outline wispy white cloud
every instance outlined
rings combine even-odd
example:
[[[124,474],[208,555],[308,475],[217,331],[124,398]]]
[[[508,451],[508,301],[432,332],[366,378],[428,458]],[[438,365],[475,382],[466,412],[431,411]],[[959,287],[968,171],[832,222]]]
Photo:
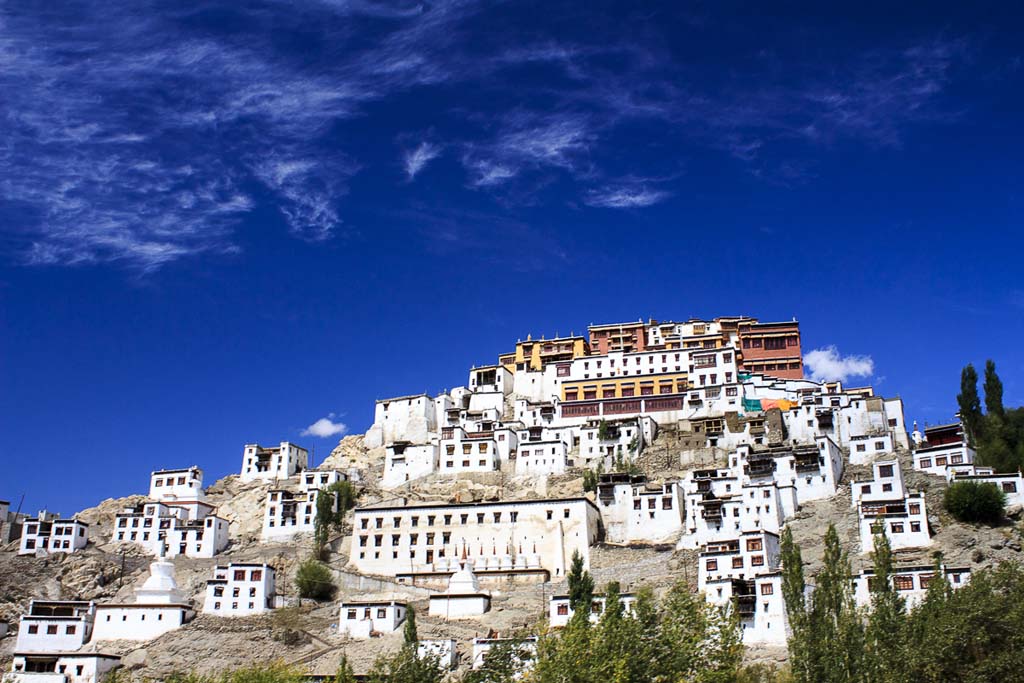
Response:
[[[667,191],[650,188],[643,185],[611,185],[589,191],[584,200],[587,205],[596,207],[622,209],[648,207],[667,199],[672,194]]]
[[[339,421],[334,420],[335,414],[331,413],[326,417],[320,418],[306,428],[301,433],[302,436],[312,436],[320,438],[325,438],[345,434],[348,429],[347,425]]]
[[[804,365],[810,372],[810,378],[814,381],[845,381],[851,377],[869,377],[874,371],[874,364],[872,358],[866,355],[841,355],[836,346],[832,345],[807,352],[804,357]]]
[[[403,164],[408,180],[413,180],[426,165],[441,154],[441,147],[428,141],[423,141],[415,147],[404,152],[403,157]]]

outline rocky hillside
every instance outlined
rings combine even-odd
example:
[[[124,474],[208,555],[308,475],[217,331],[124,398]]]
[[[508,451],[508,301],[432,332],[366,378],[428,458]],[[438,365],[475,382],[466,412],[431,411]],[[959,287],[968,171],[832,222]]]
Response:
[[[209,671],[259,660],[283,660],[319,673],[333,673],[343,651],[360,672],[368,669],[376,656],[398,646],[400,634],[367,641],[351,641],[336,634],[337,602],[325,605],[305,604],[260,617],[221,619],[201,615],[185,627],[149,643],[103,643],[103,650],[119,653],[136,680],[160,681],[173,672],[191,669]],[[14,625],[32,598],[126,600],[146,577],[150,558],[132,547],[124,551],[109,542],[115,513],[142,498],[109,499],[79,514],[91,524],[92,541],[85,550],[70,556],[18,557],[14,544],[0,550],[0,616]],[[362,503],[403,497],[413,501],[474,501],[582,495],[582,477],[575,473],[554,477],[516,477],[507,472],[476,474],[457,479],[426,478],[387,492],[378,486],[383,467],[383,448],[366,449],[362,435],[343,438],[321,467],[341,470],[358,476]],[[277,568],[279,592],[292,593],[295,569],[312,551],[309,538],[286,544],[258,544],[266,484],[243,484],[231,475],[208,487],[208,498],[230,522],[230,548],[216,559],[174,558],[179,586],[199,606],[214,565],[230,561],[268,562]],[[347,570],[349,537],[334,539],[328,563],[336,574],[340,598],[376,596],[408,600],[417,607],[421,637],[456,637],[464,649],[468,639],[491,630],[506,631],[533,628],[545,616],[548,596],[566,588],[556,583],[494,592],[491,612],[478,619],[451,624],[425,616],[429,591],[356,575]],[[912,471],[908,454],[900,454],[906,485],[925,492],[935,544],[927,550],[897,553],[900,561],[931,563],[933,551],[941,551],[948,563],[979,568],[1020,556],[1020,510],[1003,527],[983,528],[962,525],[949,518],[940,505],[945,479]],[[592,550],[592,572],[599,587],[615,579],[627,590],[647,585],[661,591],[680,579],[696,585],[696,552],[649,548],[602,546]],[[828,524],[835,523],[857,569],[868,564],[868,556],[860,553],[856,513],[850,504],[849,480],[868,476],[868,467],[848,467],[840,493],[832,499],[805,504],[789,525],[803,548],[809,576],[815,573],[820,562],[821,539]],[[701,453],[680,459],[680,441],[666,429],[639,461],[652,481],[676,478],[689,469],[722,464],[717,453]],[[0,639],[0,666],[8,667],[15,638]],[[758,651],[752,657],[781,658],[784,652]]]

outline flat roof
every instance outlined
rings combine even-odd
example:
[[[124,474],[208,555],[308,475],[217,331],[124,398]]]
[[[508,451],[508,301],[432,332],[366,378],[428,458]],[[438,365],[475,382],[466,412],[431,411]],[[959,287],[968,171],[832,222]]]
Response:
[[[393,605],[400,606],[407,606],[407,602],[394,600],[382,600],[378,601],[344,601],[339,604],[342,609],[350,606],[389,606]]]
[[[378,399],[375,403],[386,403],[396,401],[410,400],[411,399],[424,397],[429,399],[430,397],[425,393],[419,393],[421,394],[408,395],[382,399]]]
[[[588,504],[595,510],[599,510],[595,503],[586,497],[571,497],[573,498],[553,499],[549,498],[494,501],[485,501],[461,503],[430,503],[423,505],[412,505],[373,507],[358,507],[354,509],[354,513],[365,513],[386,512],[399,510],[404,511],[413,511],[443,508],[468,508],[536,504],[550,504],[584,502]]]
[[[187,468],[173,469],[164,469],[153,471],[151,475],[186,472],[189,472],[193,470],[202,470],[197,466],[192,466]]]

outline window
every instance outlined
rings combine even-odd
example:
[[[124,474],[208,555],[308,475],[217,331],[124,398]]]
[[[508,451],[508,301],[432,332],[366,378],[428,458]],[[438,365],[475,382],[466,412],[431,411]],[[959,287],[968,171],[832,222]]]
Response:
[[[763,544],[762,539],[748,539],[746,543],[746,547],[747,551],[761,551],[763,548]]]
[[[245,570],[235,570],[233,575],[234,581],[245,581]]]
[[[706,562],[706,570],[710,572],[717,570],[717,559],[708,559]]]
[[[31,634],[37,634],[38,632],[38,625],[29,625],[28,628],[28,633]]]
[[[772,595],[774,591],[773,592],[774,586],[770,583],[762,583],[760,585],[761,595]]]
[[[68,625],[65,630],[66,635],[73,635],[75,634],[77,629],[75,625]]]
[[[732,568],[743,568],[744,563],[742,557],[733,557],[732,560]]]
[[[357,617],[357,610],[355,609],[349,609],[347,610],[346,619],[349,620],[355,620]]]
[[[1002,482],[1002,490],[1007,493],[1017,493],[1017,486],[1015,482]]]
[[[378,608],[377,613],[377,618],[381,619],[386,617],[386,608]]]
[[[866,450],[866,445],[864,444],[857,444],[856,447],[856,451],[859,452],[865,452]]]
[[[58,626],[55,624],[51,625],[47,625],[47,635],[54,635],[58,633]]]
[[[920,462],[920,468],[925,469],[932,467],[932,462],[930,458],[922,458]]]
[[[911,522],[911,531],[916,533],[921,531],[921,523],[919,522]]]
[[[564,616],[568,615],[568,604],[561,603],[557,605],[557,615]]]
[[[903,523],[892,523],[891,527],[892,533],[904,533],[904,527]]]
[[[920,504],[916,503],[911,503],[909,506],[909,514],[915,515],[920,514]]]
[[[764,555],[755,555],[751,557],[751,562],[752,566],[764,566]]]
[[[883,465],[879,467],[879,476],[885,478],[891,478],[893,475],[893,465]]]
[[[898,575],[894,577],[894,586],[897,591],[908,591],[914,589],[914,580],[912,575]]]
[[[250,579],[252,581],[258,581],[262,580],[262,570],[254,570],[251,572]]]

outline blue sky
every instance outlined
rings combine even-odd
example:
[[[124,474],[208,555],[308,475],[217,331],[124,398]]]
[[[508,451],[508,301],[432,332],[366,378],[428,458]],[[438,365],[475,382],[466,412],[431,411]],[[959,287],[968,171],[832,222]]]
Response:
[[[325,456],[338,438],[301,435],[317,419],[364,431],[376,398],[464,384],[469,365],[489,363],[521,337],[582,332],[590,322],[739,314],[801,321],[805,350],[837,347],[839,370],[871,363],[867,381],[906,400],[908,420],[940,421],[953,414],[960,366],[996,359],[1010,403],[1024,404],[1022,183],[1024,84],[1021,12],[1007,3],[813,5],[748,3],[376,2],[372,0],[173,4],[114,0],[103,3],[0,3],[0,434],[5,455],[0,498],[69,513],[107,497],[145,491],[150,469],[199,464],[210,482],[239,468],[243,443],[294,440]]]

